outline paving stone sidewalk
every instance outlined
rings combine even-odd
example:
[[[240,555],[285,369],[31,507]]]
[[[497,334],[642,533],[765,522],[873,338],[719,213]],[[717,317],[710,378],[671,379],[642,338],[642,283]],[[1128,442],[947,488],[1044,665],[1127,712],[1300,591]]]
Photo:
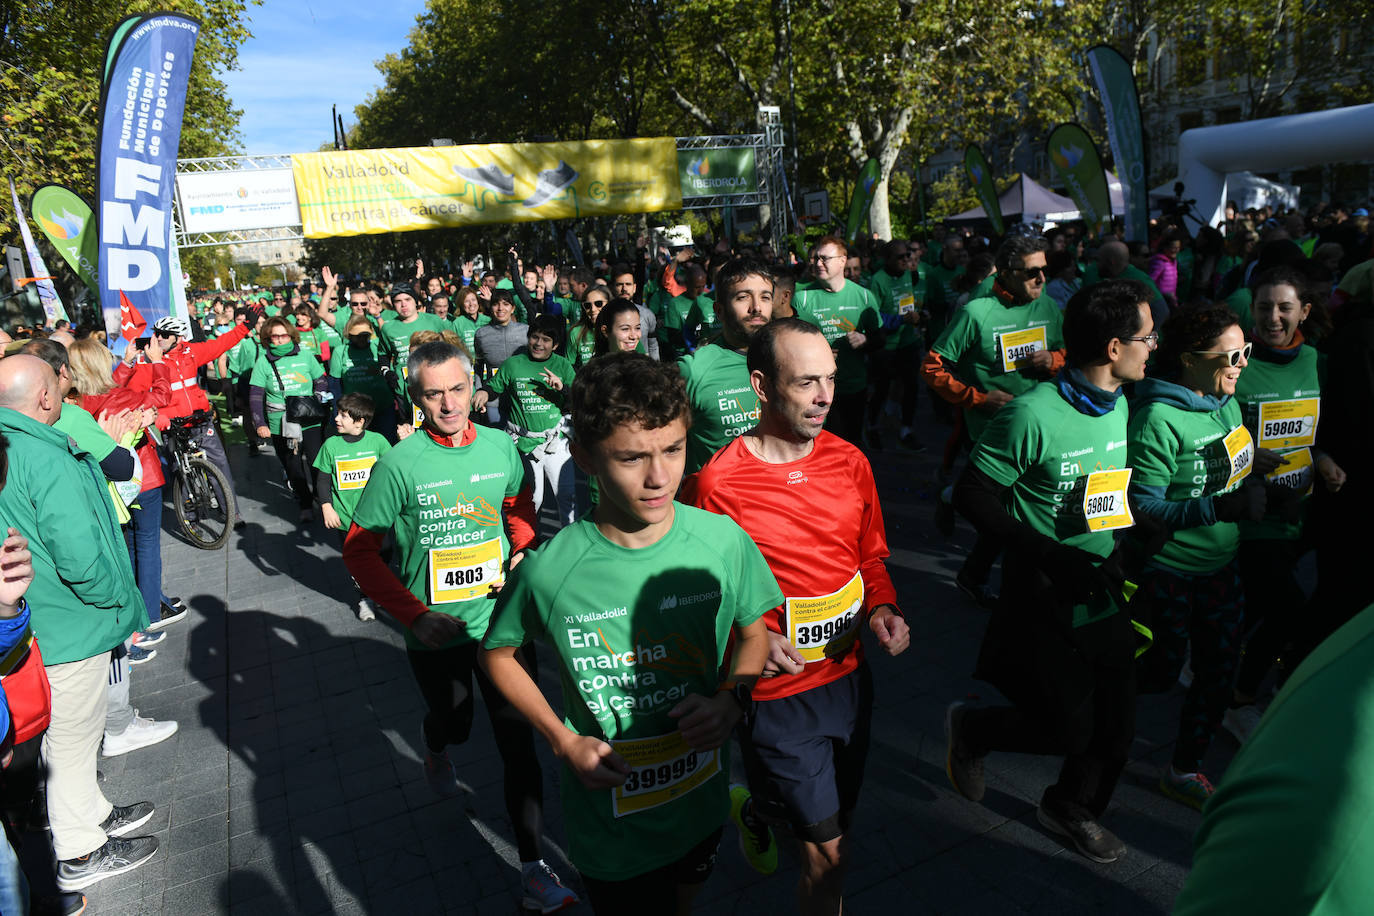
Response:
[[[180,721],[180,733],[160,745],[101,762],[105,791],[116,804],[150,798],[158,809],[148,828],[163,844],[152,863],[89,889],[91,916],[135,914],[507,914],[519,912],[515,856],[503,808],[499,762],[485,718],[479,711],[471,740],[453,754],[468,792],[460,799],[438,800],[423,781],[419,753],[420,702],[397,626],[389,620],[359,622],[350,609],[352,587],[340,558],[338,536],[318,522],[301,532],[275,457],[249,457],[242,446],[230,449],[246,528],[216,553],[193,549],[170,533],[164,536],[166,591],[188,600],[189,618],[169,628],[154,660],[135,669],[131,695],[143,715]],[[962,521],[952,543],[936,534],[932,521],[940,440],[946,431],[933,424],[922,430],[932,448],[919,455],[891,449],[873,455],[893,554],[890,567],[913,634],[911,650],[895,660],[870,653],[876,678],[873,744],[854,830],[854,866],[847,880],[847,913],[1156,914],[1168,912],[1186,874],[1198,813],[1162,797],[1152,786],[1168,757],[1179,704],[1177,696],[1144,699],[1130,765],[1105,821],[1130,848],[1115,866],[1096,865],[1066,849],[1035,822],[1035,802],[1057,771],[1056,761],[1014,754],[989,757],[987,800],[975,805],[953,794],[944,774],[943,711],[950,700],[971,695],[995,701],[995,692],[969,676],[987,616],[956,592],[952,578],[973,538]],[[728,828],[719,865],[696,906],[703,915],[794,913],[795,860],[785,853],[778,873],[764,878],[747,867]],[[576,887],[577,875],[564,857],[565,835],[557,794],[558,768],[542,744],[549,860]],[[1233,750],[1223,739],[1208,766],[1218,774]],[[555,698],[558,685],[545,669],[542,685]],[[667,912],[662,901],[646,901],[645,913]]]

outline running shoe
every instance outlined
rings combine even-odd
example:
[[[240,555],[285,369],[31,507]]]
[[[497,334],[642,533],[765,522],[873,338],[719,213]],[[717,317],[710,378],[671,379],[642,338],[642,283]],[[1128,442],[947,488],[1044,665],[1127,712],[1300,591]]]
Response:
[[[154,631],[150,628],[149,630],[141,631],[137,631],[131,635],[131,643],[146,649],[166,639],[166,633],[158,631]]]
[[[441,797],[453,797],[461,793],[455,769],[446,749],[436,753],[429,749],[425,736],[425,730],[422,721],[421,732],[421,746],[423,753],[423,768],[426,780],[433,791]]]
[[[110,814],[100,825],[100,829],[104,831],[107,837],[121,837],[126,835],[150,820],[154,812],[154,805],[150,802],[144,801],[127,806],[113,806]]]
[[[741,852],[752,867],[761,874],[771,874],[776,870],[778,859],[778,848],[771,829],[754,814],[750,791],[743,785],[733,785],[730,790],[730,816],[737,827]]]
[[[105,732],[102,746],[102,757],[113,757],[156,744],[169,738],[178,731],[178,723],[173,720],[158,721],[150,718],[140,717],[136,708],[133,718],[128,726],[122,732],[114,734]]]
[[[498,164],[493,162],[483,166],[474,168],[456,165],[452,165],[453,172],[464,179],[499,194],[509,197],[514,196],[514,175],[501,172]]]
[[[925,452],[928,448],[921,440],[916,437],[914,433],[908,433],[900,437],[900,445],[907,450],[917,453]]]
[[[1168,765],[1162,773],[1159,784],[1160,789],[1164,795],[1201,811],[1214,789],[1205,774],[1198,772],[1178,774]]]
[[[560,160],[559,164],[556,168],[540,171],[533,193],[521,203],[528,208],[538,207],[560,193],[575,182],[579,173],[564,161]]]
[[[131,645],[128,651],[128,657],[131,665],[138,665],[150,661],[157,655],[157,649],[145,649],[138,645]]]
[[[1042,825],[1052,832],[1069,840],[1080,853],[1093,861],[1104,864],[1116,862],[1125,854],[1126,848],[1119,838],[1090,818],[1077,819],[1059,815],[1047,809],[1042,802],[1037,811],[1037,818]]]
[[[181,598],[170,598],[160,602],[160,619],[151,623],[147,629],[151,631],[159,630],[184,618],[189,610]]]
[[[158,838],[150,836],[129,838],[109,838],[102,847],[83,857],[61,861],[58,866],[57,875],[58,889],[65,892],[78,891],[107,878],[126,873],[142,865],[154,856],[158,848]]]
[[[366,597],[360,597],[357,604],[357,615],[359,619],[363,621],[371,621],[376,619],[376,615],[373,603]]]
[[[963,716],[973,707],[964,701],[954,701],[947,709],[945,724],[947,743],[946,773],[952,785],[963,797],[976,802],[981,801],[985,794],[984,757],[975,755],[970,752],[962,734]]]
[[[947,539],[953,536],[955,528],[955,511],[951,502],[946,498],[946,487],[938,494],[935,510],[935,525],[938,532]]]
[[[1228,708],[1224,715],[1222,724],[1226,731],[1232,735],[1239,744],[1243,744],[1247,742],[1262,718],[1261,710],[1254,703],[1242,706]]]
[[[574,905],[580,902],[576,894],[562,884],[558,876],[543,859],[522,866],[521,885],[523,907],[539,911],[544,914],[552,913]]]

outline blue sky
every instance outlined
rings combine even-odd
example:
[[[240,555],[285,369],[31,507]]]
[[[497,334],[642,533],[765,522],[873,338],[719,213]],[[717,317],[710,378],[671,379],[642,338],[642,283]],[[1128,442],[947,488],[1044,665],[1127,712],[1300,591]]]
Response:
[[[405,47],[416,17],[424,8],[424,0],[392,0],[382,3],[351,0],[265,0],[261,6],[249,6],[251,37],[239,48],[240,69],[224,75],[233,104],[243,111],[241,125],[245,154],[306,153],[334,140],[329,123],[331,105],[337,104],[348,128],[356,122],[352,111],[382,82],[374,62]]]

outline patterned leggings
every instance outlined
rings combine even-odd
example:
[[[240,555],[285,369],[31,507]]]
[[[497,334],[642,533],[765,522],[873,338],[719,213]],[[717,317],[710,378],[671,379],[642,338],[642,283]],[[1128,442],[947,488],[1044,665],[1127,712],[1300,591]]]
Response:
[[[1197,771],[1230,701],[1241,648],[1243,634],[1244,596],[1235,560],[1213,573],[1188,575],[1156,567],[1149,569],[1137,599],[1143,599],[1149,609],[1155,644],[1139,659],[1140,692],[1161,692],[1169,690],[1180,674],[1190,641],[1193,679],[1183,704],[1172,766],[1181,773]]]

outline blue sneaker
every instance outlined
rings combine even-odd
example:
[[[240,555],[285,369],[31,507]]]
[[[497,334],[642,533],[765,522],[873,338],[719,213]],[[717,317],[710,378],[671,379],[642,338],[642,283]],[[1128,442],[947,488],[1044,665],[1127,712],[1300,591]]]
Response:
[[[147,648],[160,642],[166,638],[166,633],[158,631],[146,630],[133,633],[132,640],[133,644]]]
[[[137,665],[152,660],[156,655],[156,649],[145,649],[138,645],[132,645],[129,649],[128,653],[129,659],[131,665]]]

